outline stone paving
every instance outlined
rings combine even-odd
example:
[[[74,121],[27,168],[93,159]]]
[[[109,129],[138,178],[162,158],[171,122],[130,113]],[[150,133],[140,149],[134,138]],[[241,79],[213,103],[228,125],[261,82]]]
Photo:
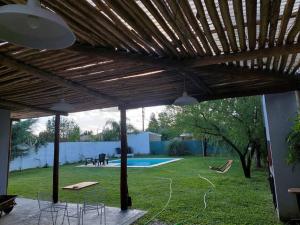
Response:
[[[37,200],[28,199],[22,198],[17,198],[17,204],[11,213],[0,218],[0,225],[37,225],[39,213],[38,204]],[[106,225],[130,225],[145,214],[145,211],[137,210],[127,210],[126,212],[122,212],[119,208],[111,207],[106,207]],[[84,225],[90,225],[100,224],[100,216],[98,216],[97,212],[93,212],[91,211],[84,216]],[[41,219],[40,225],[52,225],[51,213],[43,213]],[[77,204],[68,204],[70,211],[73,211],[75,214],[77,209]],[[57,224],[58,225],[62,224],[63,213],[61,212],[58,217]],[[76,218],[70,218],[70,224],[79,224]],[[68,225],[68,222],[65,218],[64,224]]]

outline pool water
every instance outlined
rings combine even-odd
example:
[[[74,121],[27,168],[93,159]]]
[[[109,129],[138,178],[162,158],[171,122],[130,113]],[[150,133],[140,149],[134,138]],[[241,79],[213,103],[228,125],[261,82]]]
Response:
[[[161,165],[168,163],[174,162],[182,159],[180,158],[129,158],[128,157],[127,162],[128,167],[153,167]],[[111,164],[111,166],[116,166],[116,167],[120,166],[120,164],[121,162],[120,159],[116,160],[109,161],[109,164]]]

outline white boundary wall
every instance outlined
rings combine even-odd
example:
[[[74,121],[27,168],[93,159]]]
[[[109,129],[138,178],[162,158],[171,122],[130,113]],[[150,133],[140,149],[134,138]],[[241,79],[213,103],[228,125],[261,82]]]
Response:
[[[110,142],[64,142],[60,143],[60,164],[70,163],[79,161],[87,157],[91,157],[96,158],[100,153],[104,153],[110,156],[116,154],[115,148],[120,147],[120,141],[112,141]],[[41,167],[45,166],[46,164],[50,166],[53,164],[53,143],[48,143],[48,145],[42,147],[37,151],[31,150],[29,154],[25,156],[16,158],[10,162],[10,171],[32,168]],[[128,134],[128,146],[133,148],[134,154],[150,154],[150,147],[149,132],[143,132],[136,134]]]

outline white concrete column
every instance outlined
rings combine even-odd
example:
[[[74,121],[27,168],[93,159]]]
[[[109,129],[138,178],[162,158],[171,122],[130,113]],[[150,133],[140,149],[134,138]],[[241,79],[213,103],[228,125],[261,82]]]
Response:
[[[10,145],[9,147],[10,141],[10,111],[0,109],[0,195],[2,194],[6,194],[7,192],[8,179],[9,165],[9,155]]]
[[[271,174],[273,175],[274,180],[278,215],[280,219],[284,221],[287,220],[300,218],[300,214],[295,195],[288,193],[288,188],[300,187],[300,165],[297,165],[293,170],[293,167],[287,164],[286,158],[287,160],[288,147],[286,142],[286,138],[293,125],[293,121],[297,113],[298,107],[298,97],[296,92],[285,92],[287,93],[273,94],[263,96],[263,108],[266,131],[267,140],[269,144],[269,149],[272,161],[270,167]]]

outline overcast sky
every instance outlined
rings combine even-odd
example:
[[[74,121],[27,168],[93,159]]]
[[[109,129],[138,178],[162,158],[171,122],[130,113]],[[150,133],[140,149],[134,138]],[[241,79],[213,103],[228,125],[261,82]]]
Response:
[[[73,119],[80,127],[82,132],[86,130],[92,130],[94,133],[101,132],[101,131],[107,120],[112,119],[118,121],[120,120],[120,116],[117,108],[107,108],[109,109],[95,110],[88,111],[82,112],[69,114],[68,118]],[[128,121],[138,129],[142,131],[142,108],[137,109],[129,110],[127,112],[127,117]],[[145,108],[145,128],[147,128],[149,122],[150,116],[153,113],[157,114],[161,112],[165,109],[165,106],[159,106],[155,107],[149,107]],[[35,134],[37,134],[41,131],[45,130],[47,120],[51,117],[43,117],[38,119],[38,121],[32,129]]]

